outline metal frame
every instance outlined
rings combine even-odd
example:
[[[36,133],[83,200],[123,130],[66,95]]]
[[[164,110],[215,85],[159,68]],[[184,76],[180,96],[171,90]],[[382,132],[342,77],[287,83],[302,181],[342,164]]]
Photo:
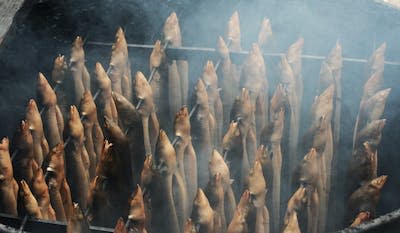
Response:
[[[56,221],[52,221],[32,219],[28,218],[23,231],[17,230],[21,225],[24,218],[11,216],[6,214],[0,214],[0,232],[27,232],[34,233],[57,233],[66,232],[66,223]],[[383,233],[381,232],[390,233],[397,233],[400,225],[400,208],[394,211],[380,217],[364,223],[356,227],[352,228],[348,228],[334,232],[335,233]],[[115,230],[111,228],[94,226],[90,226],[89,230],[92,233],[111,233]]]
[[[0,223],[7,226],[11,230],[8,232],[22,232],[22,229],[20,229],[20,226],[24,225],[23,232],[40,233],[57,233],[66,232],[67,228],[67,224],[63,222],[43,220],[28,218],[25,224],[23,224],[24,218],[22,217],[17,217],[1,213],[0,212]],[[115,230],[112,228],[101,227],[95,226],[90,226],[89,229],[91,233],[111,233]],[[0,232],[3,232],[3,227],[0,226]]]
[[[165,51],[168,58],[175,59],[186,59],[189,57],[207,57],[214,58],[218,56],[214,48],[198,47],[184,47],[186,46],[178,47],[173,47],[169,46]],[[241,63],[246,57],[249,53],[248,51],[242,51],[238,52],[230,52],[230,57],[234,63]],[[135,50],[148,50],[150,53],[153,49],[154,45],[131,44],[127,44],[128,49]],[[102,42],[88,41],[84,46],[91,47],[112,47],[113,43]],[[369,61],[367,59],[357,58],[343,57],[343,62],[366,63]],[[314,60],[324,60],[327,58],[325,56],[313,55],[307,55],[303,54],[302,57],[303,59]],[[274,57],[279,58],[286,53],[263,53],[264,57]],[[385,61],[385,65],[400,66],[400,61]]]
[[[390,233],[395,233],[399,232],[400,226],[400,209],[397,209],[397,210],[381,216],[377,218],[370,221],[364,223],[356,227],[352,228],[347,228],[343,230],[337,231],[334,233],[383,233],[381,232]]]

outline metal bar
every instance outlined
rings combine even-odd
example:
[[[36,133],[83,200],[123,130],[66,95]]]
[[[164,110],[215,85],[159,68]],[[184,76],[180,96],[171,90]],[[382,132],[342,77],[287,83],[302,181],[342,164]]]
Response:
[[[337,231],[334,233],[379,233],[383,232],[388,233],[394,233],[399,231],[400,227],[400,209],[398,209],[394,211],[367,222],[364,223],[356,227],[352,228],[347,228],[343,230]]]
[[[0,232],[9,233],[20,233],[19,230],[16,229],[12,227],[4,225],[0,223]],[[21,232],[23,233],[27,233],[29,232],[23,231]]]
[[[124,227],[125,227],[126,230],[128,230],[131,222],[133,220],[130,218],[128,218],[126,222]]]
[[[170,47],[166,49],[166,54],[168,54],[172,59],[185,58],[193,56],[217,56],[215,48],[197,47],[187,47],[183,46],[181,47]],[[234,52],[230,51],[230,56],[233,61],[239,61],[243,60],[247,56],[249,52],[247,51]],[[128,44],[128,48],[140,50],[152,50],[154,46],[152,45]],[[349,62],[360,63],[367,63],[369,59],[359,58],[343,57],[343,61]],[[303,59],[314,60],[325,60],[327,56],[311,55],[303,54],[302,57]],[[112,46],[112,43],[90,41],[86,43],[89,46]],[[263,53],[264,57],[280,57],[286,54],[284,53]],[[385,61],[386,65],[400,66],[400,61]]]
[[[18,231],[21,233],[22,233],[24,229],[26,224],[29,217],[28,215],[25,215],[22,221]]]
[[[179,139],[178,137],[175,137],[171,143],[173,147],[174,146],[175,146]]]
[[[388,233],[393,233],[398,232],[400,225],[400,209],[397,210],[362,224],[356,227],[352,228],[348,228],[334,232],[335,233],[379,233],[383,232]],[[25,229],[27,232],[38,233],[53,233],[66,232],[66,223],[55,221],[28,219],[26,225]],[[20,226],[23,219],[20,217],[16,217],[6,214],[0,213],[0,222],[5,225],[10,227],[16,229]],[[91,233],[112,233],[114,229],[110,228],[94,226],[89,227]]]
[[[227,161],[227,157],[228,151],[224,151],[223,156],[224,161]]]
[[[25,231],[33,233],[57,233],[66,232],[67,224],[63,222],[37,219],[32,219],[28,218],[25,225]],[[5,225],[16,229],[20,226],[23,221],[23,218],[0,213],[0,222]],[[111,233],[115,230],[112,228],[100,227],[96,226],[89,226],[90,233]]]

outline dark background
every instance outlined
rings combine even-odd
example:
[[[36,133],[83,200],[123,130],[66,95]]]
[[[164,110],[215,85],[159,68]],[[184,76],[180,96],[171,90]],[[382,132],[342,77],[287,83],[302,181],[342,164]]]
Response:
[[[155,40],[160,38],[163,22],[172,11],[176,11],[180,21],[184,45],[193,46],[214,47],[218,35],[223,35],[227,21],[236,9],[240,15],[242,35],[242,46],[245,51],[256,39],[261,20],[265,15],[271,19],[274,38],[267,50],[271,52],[285,52],[290,44],[297,40],[301,35],[305,40],[303,54],[326,56],[338,40],[342,44],[344,57],[361,58],[367,59],[382,42],[387,41],[386,61],[400,61],[400,14],[397,10],[366,0],[339,0],[335,1],[299,0],[280,1],[276,0],[251,0],[247,1],[227,0],[214,1],[210,0],[197,1],[193,0],[179,1],[144,0],[99,0],[95,1],[73,0],[66,1],[49,0],[45,1],[27,1],[19,11],[11,28],[0,47],[0,136],[11,136],[18,123],[23,117],[25,106],[29,98],[35,98],[36,74],[40,71],[49,76],[52,68],[53,60],[58,54],[64,54],[68,57],[71,43],[78,34],[88,41],[97,41],[112,42],[117,27],[121,26],[125,31],[128,43],[153,44]],[[389,174],[389,180],[383,191],[377,214],[386,213],[400,207],[400,200],[398,196],[400,189],[400,158],[398,154],[400,135],[400,97],[400,66],[385,65],[384,86],[392,88],[383,117],[387,119],[379,152],[379,174]],[[337,178],[333,190],[341,194],[348,160],[351,154],[352,134],[363,86],[367,78],[364,74],[366,64],[345,62],[342,74],[343,91],[341,145],[337,161]],[[321,61],[303,59],[304,90],[302,122],[302,132],[309,126],[308,116],[311,104],[316,93],[318,77]],[[93,71],[95,61],[100,61],[107,68],[111,47],[87,47],[86,52],[88,70]],[[333,196],[331,229],[340,227],[343,208],[343,202],[340,194]],[[278,62],[277,58],[266,58],[268,77],[271,83],[271,93],[278,77],[277,66]],[[133,72],[140,69],[148,73],[147,64],[148,57],[138,52],[130,54],[133,61]],[[206,58],[191,61],[191,81],[197,78]]]

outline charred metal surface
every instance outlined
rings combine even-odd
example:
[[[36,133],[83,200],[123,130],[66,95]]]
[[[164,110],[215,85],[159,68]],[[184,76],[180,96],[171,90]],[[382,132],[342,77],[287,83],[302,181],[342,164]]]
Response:
[[[4,36],[7,32],[13,20],[14,16],[23,3],[23,0],[4,0],[0,2],[0,43],[1,43]]]
[[[346,229],[334,232],[335,233],[383,233],[381,232],[390,233],[397,233],[400,226],[400,210],[397,210],[362,224],[357,227],[351,228],[346,228]],[[24,232],[38,233],[51,233],[66,232],[66,224],[59,222],[53,222],[42,220],[38,220],[28,219],[28,220],[24,229]],[[5,214],[0,214],[0,232],[7,232],[5,233],[17,232],[24,218],[19,218],[10,216]],[[113,232],[113,229],[109,228],[90,226],[90,232],[95,233],[109,233]]]
[[[388,233],[397,233],[400,228],[400,209],[395,211],[394,211],[385,215],[381,216],[380,217],[364,223],[356,227],[352,228],[347,228],[343,230],[334,232],[337,233],[379,233],[383,232]]]
[[[65,223],[54,221],[38,220],[32,219],[28,219],[24,227],[24,232],[39,233],[57,233],[66,232],[67,225]],[[0,214],[0,223],[5,225],[11,227],[11,233],[13,229],[19,229],[22,223],[23,218],[17,217],[13,217],[9,215],[4,214]],[[114,229],[94,226],[90,226],[90,233],[110,233],[114,231]],[[3,232],[2,229],[0,229],[0,232]]]

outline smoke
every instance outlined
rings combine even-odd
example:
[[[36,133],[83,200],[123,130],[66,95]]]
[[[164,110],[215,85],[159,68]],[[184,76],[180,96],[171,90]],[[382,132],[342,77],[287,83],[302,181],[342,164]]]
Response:
[[[224,35],[225,26],[230,16],[235,10],[239,12],[242,36],[242,49],[247,50],[256,39],[258,31],[262,18],[266,16],[270,18],[274,35],[273,41],[267,48],[267,52],[285,52],[289,46],[300,37],[304,38],[305,42],[303,54],[326,56],[337,41],[342,45],[344,57],[368,59],[376,48],[382,43],[386,41],[388,45],[385,56],[387,60],[399,60],[400,48],[397,42],[400,25],[391,19],[400,17],[398,11],[371,2],[361,1],[261,1],[254,0],[245,2],[235,1],[229,4],[223,1],[216,2],[207,1],[191,6],[191,13],[183,14],[180,19],[184,45],[214,47],[217,36]],[[337,212],[331,213],[330,230],[343,227],[341,222],[344,215],[345,201],[341,195],[348,162],[351,153],[353,131],[361,98],[363,85],[367,79],[364,63],[344,62],[342,74],[342,86],[343,90],[342,103],[341,138],[338,156],[334,162],[337,176],[333,181],[333,190],[336,194],[331,196],[331,205]],[[387,174],[391,177],[399,177],[396,164],[400,161],[396,158],[397,152],[395,147],[399,122],[398,101],[398,75],[400,71],[398,67],[386,65],[384,77],[384,87],[393,87],[392,91],[388,100],[384,117],[388,123],[385,129],[379,152],[379,167],[378,174]],[[310,108],[318,87],[318,79],[321,61],[303,59],[303,66],[304,94],[302,107],[300,139],[310,124]],[[378,213],[382,214],[400,207],[400,202],[393,201],[396,190],[397,182],[391,182],[389,178],[378,207]],[[266,61],[271,94],[279,78],[278,59],[267,56]],[[196,79],[201,72],[192,66],[192,79]],[[196,66],[200,67],[205,63],[205,58]]]

